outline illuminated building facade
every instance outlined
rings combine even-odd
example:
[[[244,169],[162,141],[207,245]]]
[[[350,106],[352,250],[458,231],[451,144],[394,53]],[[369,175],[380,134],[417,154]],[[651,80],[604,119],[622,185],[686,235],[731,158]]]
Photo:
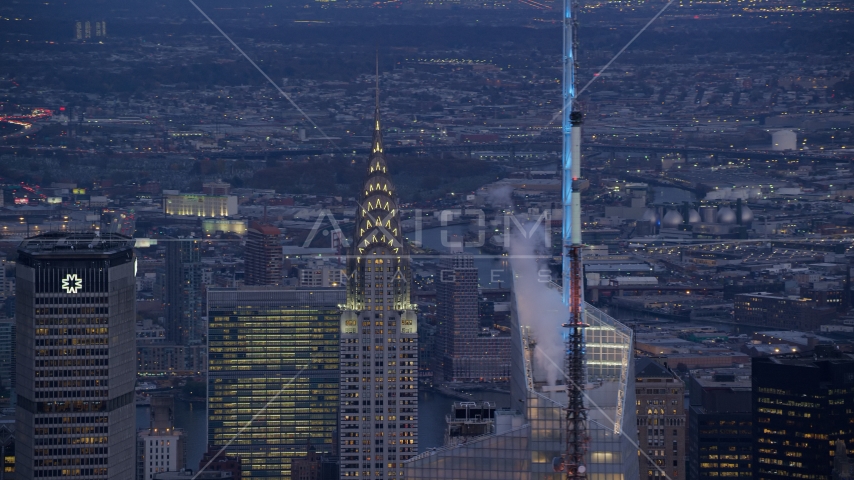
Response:
[[[201,246],[200,240],[191,238],[171,238],[166,240],[165,265],[166,335],[167,340],[176,344],[183,345],[200,342],[202,338],[201,324],[202,310],[202,279]]]
[[[668,476],[672,478],[685,478],[686,467],[685,456],[685,448],[687,424],[684,405],[685,385],[674,372],[650,358],[642,358],[637,361],[635,368],[639,449],[647,455],[639,454],[640,475],[643,480],[654,480]]]
[[[484,330],[480,326],[478,307],[478,272],[471,255],[454,254],[443,258],[439,266],[439,277],[436,283],[437,301],[437,318],[439,325],[439,338],[442,361],[441,369],[435,370],[442,373],[445,381],[467,382],[498,381],[508,381],[510,376],[510,336],[491,329]]]
[[[217,195],[183,194],[165,194],[163,197],[163,212],[167,215],[199,217],[226,217],[236,215],[238,211],[237,196]]]
[[[844,441],[849,451],[854,445],[854,415],[851,410],[854,403],[854,356],[840,353],[830,348],[816,348],[815,353],[805,357],[785,356],[754,358],[752,364],[753,448],[752,478],[758,480],[794,479],[831,480],[836,442]]]
[[[280,237],[281,231],[274,226],[262,224],[258,222],[252,222],[248,231],[245,250],[245,269],[244,284],[249,285],[282,285],[282,275],[283,255]]]
[[[202,230],[205,235],[213,235],[217,233],[233,233],[239,235],[245,235],[248,228],[246,220],[240,219],[216,218],[208,218],[203,220],[202,221]]]
[[[723,477],[735,477],[750,478],[752,474],[752,461],[753,437],[751,403],[751,386],[750,379],[718,371],[709,376],[696,371],[691,373],[690,384],[690,406],[687,448],[688,452],[688,478],[699,480]],[[732,369],[742,374],[747,369]]]
[[[338,422],[339,305],[345,303],[344,289],[284,289],[280,287],[243,287],[238,289],[212,289],[208,291],[208,346],[209,350],[208,377],[208,445],[217,450],[236,437],[225,453],[241,457],[244,478],[256,478],[286,480],[291,478],[291,462],[293,458],[305,455],[306,445],[311,443],[321,455],[333,452],[333,434]],[[238,431],[266,405],[266,411],[238,436]]]
[[[130,479],[135,476],[135,312],[136,290],[133,239],[116,234],[52,233],[25,239],[18,248],[16,309],[17,331],[17,353],[16,466],[18,478]]]
[[[410,300],[410,271],[408,251],[403,239],[395,188],[388,175],[380,128],[378,92],[377,106],[368,172],[355,222],[354,240],[348,261],[347,295],[345,309],[341,318],[340,478],[397,478],[403,474],[402,463],[416,454],[418,437],[418,340],[415,307]]]

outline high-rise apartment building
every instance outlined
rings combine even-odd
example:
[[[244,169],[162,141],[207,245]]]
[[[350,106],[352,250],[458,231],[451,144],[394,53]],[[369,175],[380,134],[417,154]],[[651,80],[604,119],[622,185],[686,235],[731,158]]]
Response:
[[[854,356],[837,352],[831,347],[822,347],[807,356],[785,356],[754,358],[752,364],[753,436],[753,479],[762,480],[799,478],[817,480],[831,480],[836,442],[843,441],[849,450],[854,446],[854,416],[851,412],[854,404]]]
[[[751,382],[748,369],[734,369],[730,371],[719,371],[713,372],[693,371],[690,380],[690,403],[687,447],[688,455],[688,479],[693,480],[703,480],[724,477],[734,477],[749,478],[752,474],[752,443]]]
[[[685,479],[686,467],[686,452],[685,445],[687,424],[684,406],[685,386],[681,379],[671,370],[649,358],[642,358],[637,360],[635,367],[637,408],[638,448],[647,455],[639,454],[641,480],[657,480],[669,477],[673,479]]]
[[[26,239],[18,248],[16,308],[17,352],[16,468],[19,478],[107,479],[126,480],[135,476],[135,303],[136,299],[135,262],[132,239],[116,234],[76,233],[49,233]]]
[[[345,303],[344,289],[285,289],[281,287],[242,287],[238,289],[215,288],[208,291],[209,334],[208,399],[208,445],[217,449],[231,442],[225,453],[240,456],[244,478],[257,478],[286,480],[292,477],[291,464],[293,459],[305,455],[307,443],[313,446],[320,455],[333,452],[333,433],[338,424],[339,348],[340,304]],[[263,409],[263,413],[239,434],[253,416]]]
[[[245,272],[244,281],[245,285],[282,285],[282,274],[283,257],[280,237],[281,233],[279,229],[270,225],[265,225],[258,222],[252,222],[247,231],[247,236],[245,252]]]
[[[304,287],[319,287],[332,288],[342,286],[346,283],[346,270],[335,264],[326,263],[320,260],[309,260],[306,264],[298,269],[299,286]]]
[[[200,342],[204,332],[201,331],[202,303],[202,279],[201,246],[200,240],[192,238],[169,238],[164,241],[166,245],[165,258],[165,282],[166,326],[167,340],[176,344],[183,345]]]
[[[508,381],[510,374],[510,336],[489,328],[485,329],[480,327],[478,304],[478,272],[471,255],[455,254],[441,259],[439,267],[439,275],[436,282],[437,302],[437,314],[442,367],[436,374],[448,381],[472,382],[489,381]]]
[[[137,343],[137,371],[142,374],[153,375],[196,375],[204,373],[207,368],[207,345],[176,345],[171,343],[163,344],[143,344]]]
[[[137,438],[138,464],[137,480],[153,480],[156,474],[162,472],[174,472],[182,470],[185,466],[185,436],[183,430],[174,428],[174,398],[170,395],[153,395],[151,399],[149,428],[140,431]]]
[[[410,269],[408,251],[402,233],[395,187],[390,178],[384,154],[380,124],[379,103],[377,99],[373,137],[367,175],[355,221],[354,241],[348,258],[346,307],[341,317],[340,472],[341,478],[396,478],[404,474],[402,462],[417,454],[418,430],[418,340],[415,307],[410,300]]]

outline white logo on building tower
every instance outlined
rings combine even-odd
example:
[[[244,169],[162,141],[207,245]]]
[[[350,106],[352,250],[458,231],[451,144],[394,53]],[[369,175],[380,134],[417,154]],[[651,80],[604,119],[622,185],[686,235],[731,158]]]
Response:
[[[74,294],[78,293],[78,290],[82,289],[82,278],[80,278],[75,274],[67,274],[62,280],[62,289],[67,293]]]

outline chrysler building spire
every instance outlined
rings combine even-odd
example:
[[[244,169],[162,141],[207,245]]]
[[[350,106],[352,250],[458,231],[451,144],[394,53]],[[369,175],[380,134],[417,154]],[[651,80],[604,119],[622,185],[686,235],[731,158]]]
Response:
[[[375,101],[375,106],[374,129],[372,139],[371,157],[378,153],[382,155],[383,151],[382,135],[380,121],[380,95],[379,82],[378,59],[377,57],[376,74]]]
[[[355,310],[375,309],[411,310],[408,253],[400,224],[400,213],[397,202],[397,192],[388,172],[388,168],[384,154],[380,126],[379,83],[377,74],[377,85],[374,130],[366,178],[361,194],[360,208],[357,212],[353,246],[348,263],[348,308]],[[384,266],[382,272],[391,275],[390,282],[382,291],[370,288],[370,272],[376,272],[378,267],[369,267],[367,261],[378,262]]]

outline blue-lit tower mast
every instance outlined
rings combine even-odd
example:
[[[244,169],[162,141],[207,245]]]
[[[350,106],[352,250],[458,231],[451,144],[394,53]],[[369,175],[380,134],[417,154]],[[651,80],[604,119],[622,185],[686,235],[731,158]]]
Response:
[[[562,201],[563,205],[562,251],[563,299],[569,310],[569,320],[563,326],[568,329],[566,347],[565,371],[567,375],[566,448],[563,465],[567,480],[587,479],[585,459],[588,441],[587,426],[587,410],[584,404],[583,389],[586,383],[584,363],[584,331],[583,304],[581,224],[580,205],[581,191],[588,183],[580,178],[580,142],[582,115],[576,108],[576,86],[575,72],[577,64],[577,23],[578,5],[577,0],[564,0],[563,37],[562,127],[563,141],[562,155],[563,169]]]

